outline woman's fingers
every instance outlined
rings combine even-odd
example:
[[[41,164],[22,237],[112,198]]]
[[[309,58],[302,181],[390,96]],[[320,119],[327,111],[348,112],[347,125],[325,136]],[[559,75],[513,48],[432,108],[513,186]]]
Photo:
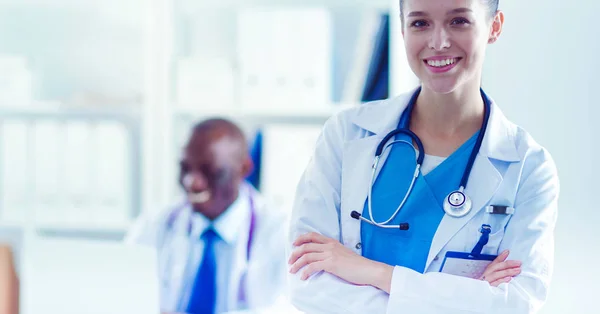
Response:
[[[319,243],[323,244],[328,243],[331,239],[320,234],[313,232],[305,234],[304,234],[300,236],[295,240],[293,244],[294,246],[298,246],[307,243]]]
[[[323,251],[320,248],[321,244],[313,243],[307,243],[299,246],[293,251],[288,261],[289,265],[293,264],[300,258],[304,255],[310,253],[315,252],[319,252]]]
[[[490,265],[497,264],[505,261],[509,255],[509,250],[505,250],[499,254]]]
[[[490,283],[496,282],[497,281],[501,279],[511,278],[520,274],[521,273],[521,269],[522,268],[519,267],[515,268],[509,268],[497,271],[492,272],[488,274],[484,274],[484,280],[489,282]]]
[[[491,286],[497,287],[501,284],[503,283],[507,283],[511,281],[512,279],[512,277],[505,277],[490,283]]]
[[[483,274],[487,274],[495,272],[504,270],[506,269],[520,267],[522,263],[520,261],[512,260],[508,260],[510,261],[506,261],[494,264],[490,264],[486,269]]]
[[[509,250],[505,250],[498,255],[486,268],[483,273],[482,277],[498,269],[500,263],[504,262],[508,256],[509,254]]]
[[[325,270],[326,265],[326,261],[318,261],[310,264],[306,267],[302,273],[301,278],[301,280],[307,280],[309,277],[318,272]]]
[[[508,282],[515,276],[519,275],[521,272],[521,262],[514,260],[506,260],[509,254],[509,250],[505,250],[497,256],[492,263],[486,267],[481,279],[489,282],[493,286],[497,286],[502,283]]]
[[[519,261],[506,261],[510,253],[510,251],[509,250],[505,250],[499,254],[486,268],[484,272],[484,275],[497,271],[512,267],[517,267],[521,266]]]
[[[324,260],[324,254],[322,253],[308,253],[303,255],[292,265],[290,269],[290,273],[294,274],[296,273],[305,266],[308,265]]]

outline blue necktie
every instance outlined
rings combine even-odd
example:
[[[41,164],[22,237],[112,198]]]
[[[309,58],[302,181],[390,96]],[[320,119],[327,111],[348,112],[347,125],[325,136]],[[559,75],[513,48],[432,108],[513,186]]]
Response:
[[[215,231],[211,227],[202,234],[202,238],[205,243],[203,257],[197,272],[191,296],[188,305],[187,312],[191,314],[215,314],[216,296],[216,262],[214,248],[214,244],[219,238]]]

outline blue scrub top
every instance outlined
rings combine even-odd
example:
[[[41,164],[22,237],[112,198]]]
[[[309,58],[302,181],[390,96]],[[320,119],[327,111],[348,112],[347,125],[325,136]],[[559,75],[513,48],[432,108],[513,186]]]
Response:
[[[444,215],[443,203],[448,194],[458,188],[472,150],[475,145],[478,131],[443,162],[426,175],[419,174],[412,191],[403,207],[395,218],[389,224],[396,225],[407,222],[410,226],[409,230],[390,229],[378,227],[362,221],[361,229],[362,255],[367,258],[394,266],[403,266],[414,270],[423,273],[433,238]],[[389,155],[383,164],[373,187],[372,196],[372,208],[375,221],[380,223],[388,219],[393,214],[404,197],[410,185],[416,163],[416,157],[412,148],[405,143],[396,143],[389,148]],[[407,115],[403,115],[397,127],[408,125]],[[370,220],[367,202],[365,202],[362,216]],[[401,134],[396,137],[397,140],[401,139],[413,142],[408,136]]]

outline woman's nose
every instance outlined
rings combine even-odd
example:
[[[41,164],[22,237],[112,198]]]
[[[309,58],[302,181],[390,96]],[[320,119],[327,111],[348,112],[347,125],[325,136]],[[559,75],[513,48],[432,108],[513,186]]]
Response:
[[[431,34],[431,37],[429,43],[429,48],[439,51],[450,48],[451,44],[450,43],[450,39],[449,34],[445,28],[441,27],[436,27]]]

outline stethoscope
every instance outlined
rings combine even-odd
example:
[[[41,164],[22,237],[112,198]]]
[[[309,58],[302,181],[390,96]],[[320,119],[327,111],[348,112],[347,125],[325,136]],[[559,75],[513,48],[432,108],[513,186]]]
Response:
[[[371,183],[368,191],[367,202],[368,210],[370,218],[365,218],[355,210],[351,214],[352,218],[361,220],[373,225],[383,228],[406,230],[410,229],[408,223],[401,223],[398,225],[388,225],[398,214],[408,198],[420,173],[420,169],[422,165],[425,155],[423,144],[417,135],[408,129],[411,114],[421,89],[420,87],[412,96],[406,109],[400,119],[405,122],[403,126],[396,129],[387,134],[382,140],[377,147],[372,167]],[[411,183],[400,204],[392,215],[386,220],[382,222],[376,222],[373,217],[372,202],[372,192],[381,156],[386,152],[388,148],[397,143],[402,143],[410,146],[418,157]],[[477,155],[481,147],[490,116],[491,104],[485,93],[481,90],[481,94],[484,101],[485,109],[483,123],[475,145],[471,153],[465,170],[461,179],[459,188],[449,193],[445,199],[443,204],[443,208],[446,214],[452,217],[459,218],[468,214],[472,208],[472,202],[469,196],[465,192],[469,177]],[[389,143],[390,139],[399,134],[403,134],[409,136],[416,144],[418,148],[418,152],[412,143],[405,140],[395,140]]]

